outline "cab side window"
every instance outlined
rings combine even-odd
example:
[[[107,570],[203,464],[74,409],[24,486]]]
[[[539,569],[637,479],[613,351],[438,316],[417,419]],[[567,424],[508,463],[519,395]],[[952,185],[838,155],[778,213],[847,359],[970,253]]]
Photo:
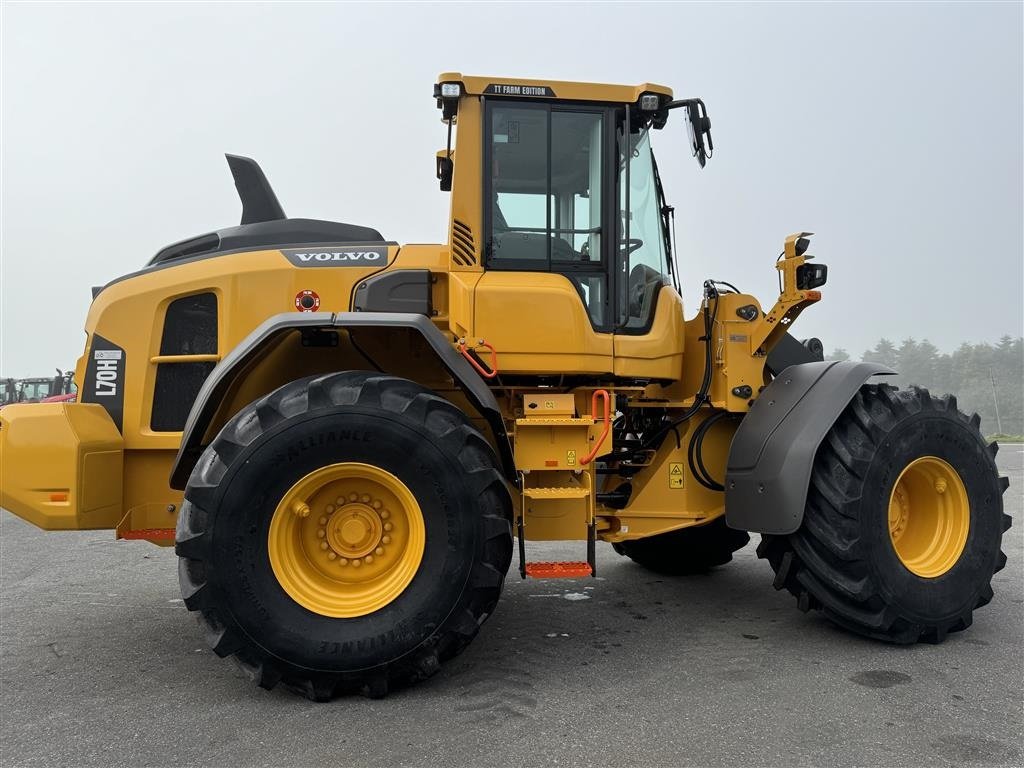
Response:
[[[485,194],[489,215],[488,268],[563,272],[577,287],[595,327],[604,326],[609,317],[602,223],[605,113],[601,111],[551,109],[547,104],[519,104],[499,102],[488,105],[490,184]]]

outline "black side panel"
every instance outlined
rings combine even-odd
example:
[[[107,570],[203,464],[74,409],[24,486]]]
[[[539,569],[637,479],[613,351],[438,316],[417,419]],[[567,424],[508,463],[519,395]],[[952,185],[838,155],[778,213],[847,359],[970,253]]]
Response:
[[[357,285],[353,305],[354,311],[365,312],[403,312],[431,316],[431,282],[429,270],[424,269],[388,271],[371,276]]]
[[[276,247],[306,244],[350,244],[369,243],[378,244],[386,242],[376,229],[343,223],[308,219],[284,219],[279,221],[261,222],[227,228],[176,243],[159,251],[146,265],[151,266],[167,262],[200,257],[208,258],[232,251],[268,249]]]
[[[788,534],[796,530],[802,522],[813,461],[820,443],[857,391],[871,376],[895,374],[890,368],[872,363],[843,362],[814,362],[787,367],[761,393],[733,436],[726,473],[726,521],[731,528],[773,534]]]
[[[106,409],[118,430],[123,433],[123,410],[126,364],[126,354],[123,348],[97,334],[93,334],[83,388],[79,394],[79,401],[85,403],[98,403]]]
[[[820,342],[815,347],[819,349],[817,353],[787,332],[779,340],[769,352],[766,359],[765,366],[774,377],[790,366],[814,362],[823,362],[823,356],[819,347]]]
[[[493,394],[480,377],[431,321],[423,315],[405,313],[363,312],[330,313],[324,312],[303,313],[283,313],[270,317],[221,360],[203,383],[185,425],[179,450],[170,477],[171,488],[183,489],[204,448],[202,441],[209,424],[237,373],[270,342],[279,335],[300,328],[404,327],[416,330],[423,336],[474,406],[487,421],[493,432],[504,471],[511,482],[518,483],[511,449],[499,406]]]
[[[225,156],[229,165],[243,208],[241,225],[287,218],[259,164],[251,158],[227,154]]]
[[[215,232],[194,237],[174,243],[164,248],[153,257],[148,264],[153,264],[190,257],[218,250],[220,246],[220,236]],[[94,294],[99,291],[94,290]]]

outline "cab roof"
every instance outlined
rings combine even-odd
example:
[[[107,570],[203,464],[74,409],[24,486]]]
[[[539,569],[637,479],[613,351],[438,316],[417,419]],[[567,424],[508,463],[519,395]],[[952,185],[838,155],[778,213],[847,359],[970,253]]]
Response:
[[[447,72],[438,76],[437,83],[461,83],[465,95],[478,95],[551,98],[561,100],[611,102],[616,103],[632,103],[637,101],[643,93],[655,93],[671,99],[673,94],[672,90],[666,86],[650,83],[629,86],[622,85],[509,77],[465,75],[455,72]]]

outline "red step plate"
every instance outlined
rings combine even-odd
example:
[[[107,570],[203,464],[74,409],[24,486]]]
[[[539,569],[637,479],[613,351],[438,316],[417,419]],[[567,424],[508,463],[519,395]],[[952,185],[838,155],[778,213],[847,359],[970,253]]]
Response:
[[[589,576],[593,573],[591,567],[587,562],[531,562],[526,564],[526,573],[528,577],[539,578],[577,578]]]

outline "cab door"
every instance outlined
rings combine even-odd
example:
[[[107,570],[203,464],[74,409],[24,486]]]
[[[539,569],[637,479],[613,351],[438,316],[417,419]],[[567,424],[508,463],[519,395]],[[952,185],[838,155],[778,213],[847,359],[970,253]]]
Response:
[[[537,374],[610,374],[613,369],[614,303],[611,282],[615,240],[614,111],[601,105],[530,102],[519,100],[487,100],[485,104],[484,201],[486,271],[476,284],[474,323],[476,334],[499,350],[502,371]]]

